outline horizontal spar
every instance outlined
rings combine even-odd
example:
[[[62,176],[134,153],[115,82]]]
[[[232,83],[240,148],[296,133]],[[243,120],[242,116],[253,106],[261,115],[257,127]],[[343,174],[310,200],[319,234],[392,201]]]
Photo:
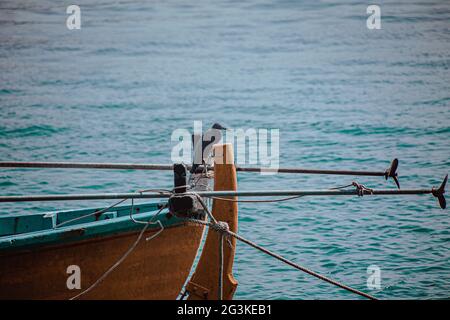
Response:
[[[32,162],[10,161],[0,161],[0,167],[13,168],[47,168],[86,169],[108,169],[141,170],[173,170],[173,164],[145,164],[123,163],[99,163],[77,162]],[[280,168],[276,169],[272,168],[252,167],[236,167],[236,171],[243,172],[268,172],[291,173],[316,174],[354,175],[369,176],[385,176],[387,171],[368,171],[346,170],[307,169],[305,168]],[[213,167],[209,167],[208,170],[213,170]],[[187,168],[190,169],[191,165],[187,165]]]
[[[249,167],[237,167],[235,171],[242,172],[267,172],[288,173],[311,174],[318,174],[341,175],[366,176],[385,176],[385,172],[373,171],[336,170],[317,169],[295,168],[277,168],[279,169],[271,168]]]
[[[307,174],[330,175],[340,175],[363,176],[381,176],[386,178],[384,179],[392,178],[399,189],[401,184],[399,184],[397,170],[399,162],[398,159],[394,159],[391,163],[390,167],[383,171],[369,171],[347,170],[336,170],[318,169],[296,168],[273,168],[247,167],[237,167],[235,171],[246,172],[267,172],[286,173]]]
[[[445,187],[447,180],[447,175],[439,188],[425,189],[381,190],[375,190],[364,188],[357,188],[354,190],[271,190],[263,191],[259,190],[241,191],[197,191],[196,194],[202,197],[256,197],[279,196],[340,196],[363,195],[408,195],[431,194],[438,198],[442,208],[445,208],[446,203],[443,195],[445,192]],[[168,192],[151,192],[147,193],[113,193],[91,194],[55,195],[41,195],[9,196],[0,196],[0,202],[17,202],[40,201],[55,201],[78,200],[96,200],[119,199],[147,199],[168,198],[173,194]]]
[[[77,169],[108,169],[131,170],[173,170],[173,164],[145,164],[123,163],[98,163],[76,162],[31,162],[9,161],[0,161],[0,167],[11,168],[54,168]],[[337,175],[370,176],[382,176],[387,179],[392,178],[399,189],[400,187],[397,174],[398,160],[394,159],[389,168],[383,171],[369,171],[347,170],[308,169],[304,168],[279,168],[275,169],[271,168],[251,167],[237,167],[235,171],[242,172],[268,172],[285,173],[308,174]],[[187,169],[190,170],[193,166],[187,165]],[[202,170],[201,166],[197,168],[200,172]],[[208,170],[213,170],[213,167],[208,167]]]
[[[173,170],[173,165],[159,164],[144,164],[122,163],[98,163],[76,162],[12,162],[0,161],[0,167],[15,168],[54,168],[77,169],[108,169],[131,170]]]
[[[117,199],[143,199],[168,198],[173,194],[169,193],[98,193],[96,194],[80,194],[60,195],[56,194],[50,195],[35,195],[13,196],[0,196],[0,202],[16,202],[39,201],[51,201],[74,200],[94,200]],[[278,196],[331,196],[358,195],[357,190],[271,190],[269,191],[197,191],[196,194],[202,197],[255,197]],[[372,192],[364,191],[364,194],[381,195],[400,195],[423,194],[430,194],[432,190],[426,189],[415,189],[405,190],[372,190]]]

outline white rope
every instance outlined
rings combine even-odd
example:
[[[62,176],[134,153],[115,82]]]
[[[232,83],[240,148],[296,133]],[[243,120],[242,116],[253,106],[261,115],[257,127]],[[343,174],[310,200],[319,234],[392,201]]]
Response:
[[[223,265],[224,261],[223,257],[224,253],[223,247],[224,233],[220,232],[219,234],[218,232],[219,240],[219,249],[218,253],[219,257],[219,263],[218,290],[218,300],[222,300],[223,298]]]
[[[145,225],[140,232],[136,240],[124,254],[106,271],[89,287],[85,290],[74,296],[69,300],[74,300],[89,292],[99,285],[104,279],[124,261],[132,252],[136,247],[142,238],[149,225],[154,224],[160,224],[160,230],[155,234],[145,239],[148,241],[153,239],[157,236],[164,230],[164,228],[160,220],[153,222],[152,221],[162,210],[164,208],[161,208],[156,215],[152,217],[149,221],[145,223]]]

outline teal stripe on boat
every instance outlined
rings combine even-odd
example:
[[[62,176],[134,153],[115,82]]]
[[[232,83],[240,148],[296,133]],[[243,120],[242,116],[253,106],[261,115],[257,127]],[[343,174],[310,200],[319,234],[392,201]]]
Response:
[[[54,245],[105,236],[111,236],[140,230],[145,226],[142,224],[137,224],[130,219],[129,215],[131,206],[119,206],[110,210],[116,212],[117,217],[102,220],[80,223],[80,219],[75,225],[67,225],[56,228],[53,228],[53,224],[57,215],[65,216],[69,220],[81,215],[81,213],[87,214],[100,210],[96,208],[58,212],[39,215],[41,219],[47,219],[45,223],[39,222],[37,219],[37,215],[33,215],[30,221],[30,216],[22,215],[11,216],[7,219],[2,218],[10,224],[15,219],[20,219],[24,218],[23,223],[30,223],[29,227],[21,227],[18,231],[33,230],[22,233],[3,236],[0,237],[0,250],[1,252],[32,248],[38,246]],[[135,205],[135,211],[141,212],[133,215],[136,220],[147,221],[156,214],[162,203],[147,204]],[[155,221],[159,220],[165,227],[178,225],[184,222],[175,216],[168,217],[166,209],[160,213]],[[157,223],[149,225],[148,230],[156,230],[161,227]],[[2,229],[7,229],[2,224]],[[37,222],[33,225],[32,221]],[[12,228],[9,224],[8,228]]]
[[[23,215],[19,215],[15,214],[13,215],[4,215],[0,216],[0,237],[5,236],[25,233],[43,230],[54,228],[53,227],[54,224],[52,216],[46,217],[41,214]]]
[[[0,215],[0,237],[3,236],[12,235],[49,229],[53,228],[54,226],[62,223],[66,226],[74,225],[102,220],[112,219],[118,217],[130,214],[131,205],[123,205],[108,209],[104,213],[96,217],[95,215],[87,216],[90,214],[105,209],[103,208],[92,208],[73,210],[58,211],[41,214],[14,214]],[[133,214],[142,213],[156,210],[167,202],[160,202],[158,203],[150,203],[138,204],[134,206]],[[70,221],[75,219],[75,221]]]

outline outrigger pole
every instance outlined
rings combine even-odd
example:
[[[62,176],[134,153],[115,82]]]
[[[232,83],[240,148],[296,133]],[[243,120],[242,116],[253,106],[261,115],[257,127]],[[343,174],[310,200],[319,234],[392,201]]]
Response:
[[[75,162],[12,162],[0,161],[0,167],[17,168],[53,168],[76,169],[108,169],[131,170],[165,170],[172,171],[174,166],[170,164],[144,164],[122,163],[97,163]],[[241,172],[272,172],[285,173],[308,174],[333,175],[369,176],[381,176],[386,178],[384,179],[392,178],[399,189],[400,187],[397,171],[398,165],[398,159],[394,159],[391,163],[390,167],[383,171],[366,171],[344,170],[327,170],[317,169],[295,168],[280,168],[276,169],[256,167],[236,167],[236,171]],[[193,166],[187,165],[187,169],[190,170]],[[198,170],[203,170],[203,167],[199,165]],[[213,167],[208,167],[207,170],[213,170]]]
[[[423,189],[405,189],[399,190],[369,189],[357,184],[355,190],[338,190],[334,189],[322,190],[271,190],[263,191],[259,190],[243,191],[196,191],[195,194],[201,197],[217,198],[218,197],[256,197],[279,196],[326,196],[379,195],[412,195],[431,194],[438,199],[441,208],[446,209],[446,201],[444,197],[446,183],[448,179],[448,175],[446,175],[439,188]],[[112,193],[90,194],[51,195],[34,195],[12,196],[0,196],[0,202],[18,202],[41,201],[56,201],[79,200],[95,200],[118,199],[142,199],[169,198],[174,194],[171,192],[140,192],[136,193]],[[191,193],[188,190],[187,194]]]
[[[15,168],[52,168],[75,169],[107,169],[130,170],[173,170],[174,166],[173,165],[159,164],[145,164],[123,163],[108,163],[74,162],[22,162],[0,161],[0,167]]]
[[[366,171],[344,170],[328,170],[316,169],[294,168],[280,168],[276,169],[253,167],[237,167],[235,171],[250,172],[270,172],[287,173],[310,174],[333,175],[340,175],[363,176],[383,176],[387,180],[388,178],[392,178],[400,190],[400,186],[398,178],[397,170],[399,162],[398,159],[394,159],[391,163],[390,167],[383,171]]]

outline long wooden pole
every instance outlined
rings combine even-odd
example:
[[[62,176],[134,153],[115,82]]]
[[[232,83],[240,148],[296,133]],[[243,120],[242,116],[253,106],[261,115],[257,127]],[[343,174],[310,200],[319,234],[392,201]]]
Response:
[[[9,168],[53,168],[76,169],[109,169],[132,170],[173,170],[174,165],[168,164],[145,164],[123,163],[98,163],[76,162],[34,162],[0,161],[0,167]],[[304,168],[273,168],[251,167],[236,167],[236,172],[266,172],[283,173],[306,174],[335,175],[369,176],[382,176],[386,179],[391,178],[393,179],[398,188],[400,188],[397,172],[396,171],[398,167],[398,159],[394,159],[391,163],[390,167],[383,171],[369,171],[347,170],[308,169]],[[195,171],[201,172],[204,168],[201,166],[195,166]],[[186,169],[190,170],[194,167],[188,164]],[[209,166],[207,170],[214,170],[214,168]]]
[[[145,164],[123,163],[98,163],[76,162],[26,162],[4,161],[0,161],[0,167],[13,168],[53,168],[76,169],[108,169],[131,170],[173,170],[173,165],[161,164]]]
[[[146,164],[124,163],[99,163],[77,162],[31,162],[9,161],[0,161],[0,167],[9,168],[52,168],[75,169],[106,169],[129,170],[173,170],[173,164]],[[310,174],[348,175],[361,176],[386,176],[386,171],[369,171],[347,170],[310,169],[304,168],[278,168],[246,167],[236,167],[236,172],[270,172],[287,173]],[[191,169],[191,165],[186,165],[187,169]],[[213,167],[209,167],[208,170],[213,170]]]
[[[362,188],[357,186],[354,190],[335,189],[321,190],[262,190],[238,191],[234,190],[206,191],[195,191],[201,197],[255,197],[278,196],[335,196],[366,195],[408,195],[431,194],[438,199],[442,209],[446,209],[446,201],[444,196],[445,192],[445,188],[448,178],[447,174],[439,187],[440,188],[422,189],[416,189],[388,190],[380,189],[381,190]],[[111,193],[89,194],[49,195],[33,195],[11,196],[0,196],[0,202],[18,202],[41,201],[56,201],[79,200],[128,199],[168,198],[172,195],[171,192],[140,192],[136,193]]]
[[[4,196],[0,196],[0,202],[16,202],[39,201],[56,201],[79,200],[93,200],[116,199],[132,199],[169,198],[171,193],[158,193],[150,192],[148,193],[108,193],[86,194],[77,194],[61,195],[57,194],[49,195],[38,195]],[[296,190],[291,190],[247,191],[198,191],[195,193],[202,197],[256,197],[279,196],[343,196],[358,195],[358,190]],[[363,190],[363,195],[407,195],[430,194],[434,191],[431,189],[404,189],[400,190],[380,189],[378,190]]]

